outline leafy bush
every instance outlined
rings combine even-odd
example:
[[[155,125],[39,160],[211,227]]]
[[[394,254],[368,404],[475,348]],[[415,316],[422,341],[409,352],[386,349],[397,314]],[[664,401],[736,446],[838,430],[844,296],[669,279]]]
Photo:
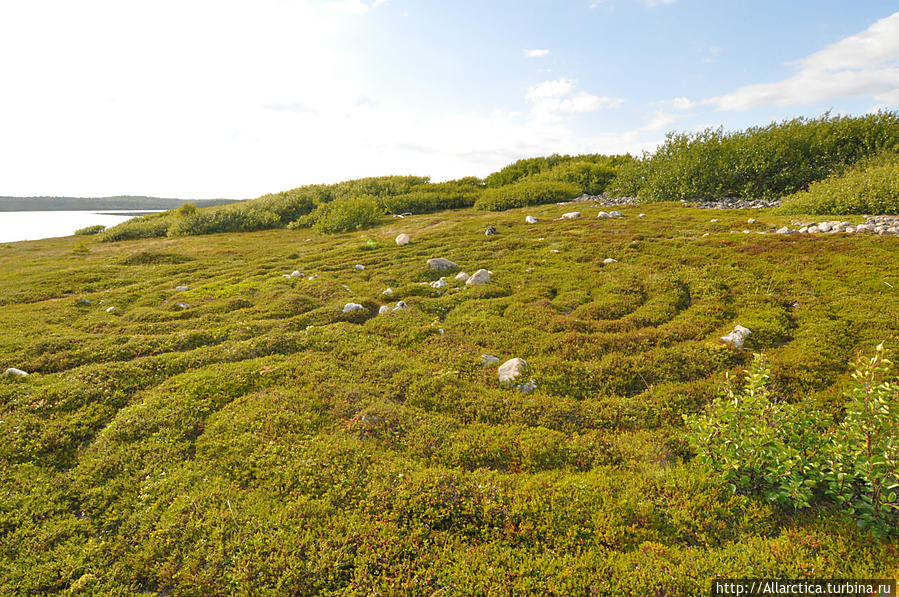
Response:
[[[785,198],[780,212],[790,214],[899,214],[899,154],[890,152],[871,160],[867,160],[846,172],[832,175],[823,180],[812,183],[807,190],[795,193]]]
[[[574,184],[562,182],[523,182],[497,188],[488,188],[474,204],[475,209],[494,211],[499,211],[531,205],[550,203],[568,200],[580,195],[580,189]]]
[[[195,210],[184,215],[179,212],[167,228],[167,236],[171,237],[200,235],[229,232],[243,232],[273,228],[281,223],[281,218],[277,213],[263,209],[226,206],[228,207]]]
[[[745,388],[740,393],[728,388],[724,399],[718,399],[701,415],[685,416],[690,441],[701,463],[717,474],[722,475],[733,491],[746,494],[760,493],[773,502],[794,508],[807,508],[816,500],[830,499],[845,506],[858,520],[860,526],[870,528],[877,534],[897,533],[899,527],[899,384],[883,381],[890,365],[881,343],[871,359],[859,359],[843,422],[835,429],[829,430],[827,417],[809,406],[773,401],[767,386],[769,370],[763,357],[756,355],[749,370]]]
[[[468,177],[462,179],[433,184],[424,184],[413,187],[411,191],[397,195],[384,195],[378,198],[378,202],[386,212],[395,214],[408,213],[418,214],[428,213],[445,209],[455,209],[465,207],[471,207],[475,202],[483,188],[483,181],[474,177]]]
[[[306,217],[291,225],[294,228],[313,226],[321,232],[326,233],[345,232],[365,228],[377,224],[385,214],[374,197],[362,197],[354,199],[347,198],[335,200],[326,204],[319,205],[317,209]]]
[[[641,198],[650,201],[715,199],[725,195],[746,198],[778,198],[807,188],[810,183],[824,178],[876,153],[899,147],[899,112],[880,112],[860,117],[831,117],[828,113],[817,119],[800,118],[725,134],[722,129],[709,129],[695,134],[669,133],[664,143],[652,154],[645,154],[642,162],[643,180],[638,193]],[[629,181],[636,180],[632,172]]]
[[[102,225],[92,225],[79,229],[74,232],[75,235],[83,236],[94,235],[99,233],[105,230],[106,226]]]
[[[101,241],[108,242],[143,238],[162,237],[166,236],[171,217],[169,212],[162,212],[133,218],[127,221],[107,229],[100,233],[98,237]]]
[[[528,181],[557,181],[575,184],[584,193],[595,195],[603,193],[609,184],[616,176],[617,169],[607,164],[576,160],[563,163],[551,169],[527,178]]]

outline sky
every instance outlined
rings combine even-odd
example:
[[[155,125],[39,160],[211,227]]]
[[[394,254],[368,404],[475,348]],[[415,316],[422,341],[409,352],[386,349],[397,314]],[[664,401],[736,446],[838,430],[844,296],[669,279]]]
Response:
[[[806,115],[853,114],[899,108],[899,3],[892,0],[478,0],[81,0],[3,0],[0,4],[0,196],[79,196],[146,195],[185,198],[249,198],[302,185],[390,174],[430,175],[434,181],[490,173],[519,158],[560,153],[640,153],[655,148],[668,131],[692,131],[721,126],[728,131]]]

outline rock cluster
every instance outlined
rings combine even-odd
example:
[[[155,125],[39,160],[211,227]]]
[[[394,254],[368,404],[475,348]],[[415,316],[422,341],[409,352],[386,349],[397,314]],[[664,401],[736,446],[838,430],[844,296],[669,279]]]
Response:
[[[601,206],[638,205],[638,200],[634,197],[611,197],[604,195],[592,195],[584,194],[569,202],[561,203],[559,204],[565,204],[581,202],[592,201]]]
[[[899,235],[899,216],[866,216],[866,221],[861,224],[855,225],[845,221],[833,221],[811,222],[792,221],[792,225],[795,229],[785,226],[777,230],[778,234],[798,233],[802,234],[831,233],[844,233],[848,234],[861,233],[871,233],[881,235]]]
[[[757,209],[777,207],[780,206],[780,200],[767,200],[763,199],[747,200],[742,200],[734,198],[723,198],[717,201],[693,202],[681,201],[684,206],[702,209]]]

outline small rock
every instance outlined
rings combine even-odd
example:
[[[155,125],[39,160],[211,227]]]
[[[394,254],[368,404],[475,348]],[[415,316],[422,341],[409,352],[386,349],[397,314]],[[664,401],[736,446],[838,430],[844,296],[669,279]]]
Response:
[[[398,301],[396,305],[393,309],[393,311],[401,310],[406,309],[408,308],[408,304],[404,301],[400,300],[402,301]]]
[[[382,295],[390,297],[391,296],[395,293],[394,292],[391,288],[388,288],[383,291],[382,290]]]
[[[282,274],[282,277],[288,279],[292,278],[291,277],[291,275],[289,274]]]
[[[4,376],[15,377],[26,377],[30,374],[20,369],[16,368],[7,368],[4,372]]]
[[[478,269],[475,273],[471,275],[465,283],[467,285],[482,285],[490,282],[490,273],[485,269]]]
[[[494,226],[490,225],[491,226],[488,226],[485,232],[485,236],[489,236],[497,234],[497,230]]]
[[[502,364],[498,369],[498,378],[501,384],[508,385],[512,383],[515,379],[524,374],[528,369],[528,365],[524,359],[518,358],[513,358]]]
[[[791,231],[789,227],[788,226],[784,226],[776,231],[777,234],[789,234]]]
[[[480,360],[482,366],[487,367],[499,362],[500,360],[499,358],[493,355],[487,354],[486,353],[481,355]]]
[[[175,287],[175,291],[178,292],[186,292],[190,290],[191,289],[187,286],[183,285],[180,285]]]
[[[303,275],[303,273],[297,270],[294,270],[290,275],[289,277],[295,278],[298,277],[302,277]]]
[[[447,259],[443,258],[433,258],[426,261],[431,270],[438,271],[449,271],[459,269],[459,266],[455,263]]]
[[[81,298],[77,299],[76,304],[79,306],[89,306],[92,304],[91,301],[85,298]]]
[[[347,303],[342,310],[343,313],[350,313],[358,311],[362,311],[366,309],[363,305],[356,303]]]
[[[809,227],[805,226],[804,226],[800,228],[798,232],[802,234],[805,234],[809,232]]]
[[[312,281],[318,278],[318,274],[314,274],[310,276],[309,275],[308,280]]]
[[[607,219],[613,217],[608,213],[604,211],[600,211],[598,215],[598,218],[603,219]]]
[[[384,305],[379,308],[378,315],[383,314],[388,312],[392,309],[388,305]]]
[[[365,268],[365,266],[361,264],[356,264],[354,267],[355,270],[360,271],[364,270]]]
[[[576,219],[581,217],[581,213],[576,211],[574,212],[568,212],[561,215],[559,219],[564,219],[571,220]]]
[[[112,313],[116,311],[116,307],[115,306],[111,306],[106,309],[107,314],[108,313]]]
[[[550,249],[550,252],[553,253],[560,253],[560,250],[556,249]]]
[[[646,214],[645,213],[641,213],[636,217],[641,218],[646,217]]]
[[[447,286],[447,285],[446,281],[442,278],[430,283],[431,288],[443,288]]]
[[[816,225],[819,232],[823,232],[825,233],[830,232],[833,227],[829,222],[823,222]]]
[[[526,223],[531,224],[538,223],[538,218],[528,215],[530,216],[526,216],[525,221]]]
[[[710,220],[710,223],[717,223],[719,220],[716,218],[714,218]]]
[[[719,341],[738,350],[742,350],[744,345],[744,340],[746,336],[751,335],[752,332],[747,328],[740,325],[736,325],[732,332],[720,338]]]
[[[535,380],[532,379],[527,382],[523,384],[521,384],[516,388],[519,392],[524,393],[531,393],[536,390],[537,386]]]
[[[848,234],[852,234],[856,232],[856,228],[852,226],[846,226],[843,231]]]
[[[402,246],[406,245],[410,243],[410,238],[406,233],[401,233],[395,238],[395,242],[397,246]]]
[[[617,263],[617,260],[613,258],[607,258],[603,260],[603,264],[608,264]]]
[[[185,303],[181,302],[177,302],[176,304],[175,302],[175,307],[180,310],[185,310],[189,308],[189,307],[190,306]]]
[[[615,210],[612,211],[608,213],[611,218],[618,218],[623,217],[623,216],[622,212]]]
[[[470,277],[466,272],[460,272],[456,274],[455,279],[457,281],[465,283]]]
[[[706,237],[710,236],[710,233],[707,232],[701,235],[702,237]]]
[[[749,218],[747,221],[747,223],[751,225],[757,223],[757,220],[754,218]]]

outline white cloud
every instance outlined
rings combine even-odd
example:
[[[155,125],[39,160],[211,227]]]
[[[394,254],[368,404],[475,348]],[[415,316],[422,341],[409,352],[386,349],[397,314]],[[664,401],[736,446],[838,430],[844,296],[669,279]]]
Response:
[[[531,50],[525,49],[524,52],[527,57],[542,57],[548,55],[551,51],[548,49],[535,49]]]
[[[849,97],[870,97],[884,105],[899,103],[899,12],[875,22],[863,32],[843,39],[797,61],[788,63],[798,69],[793,75],[780,81],[747,85],[725,94],[696,101],[680,98],[670,101],[678,109],[688,109],[700,106],[711,106],[719,110],[746,110],[767,105],[791,106],[796,105],[810,105]]]
[[[529,87],[525,99],[532,107],[532,113],[537,119],[551,120],[597,110],[616,108],[620,106],[624,100],[620,98],[593,95],[582,91],[574,93],[576,81],[571,79],[562,78],[555,80],[545,81]]]
[[[373,8],[385,3],[387,0],[372,0],[368,1],[362,0],[330,0],[324,4],[329,8],[356,15],[363,15]]]

